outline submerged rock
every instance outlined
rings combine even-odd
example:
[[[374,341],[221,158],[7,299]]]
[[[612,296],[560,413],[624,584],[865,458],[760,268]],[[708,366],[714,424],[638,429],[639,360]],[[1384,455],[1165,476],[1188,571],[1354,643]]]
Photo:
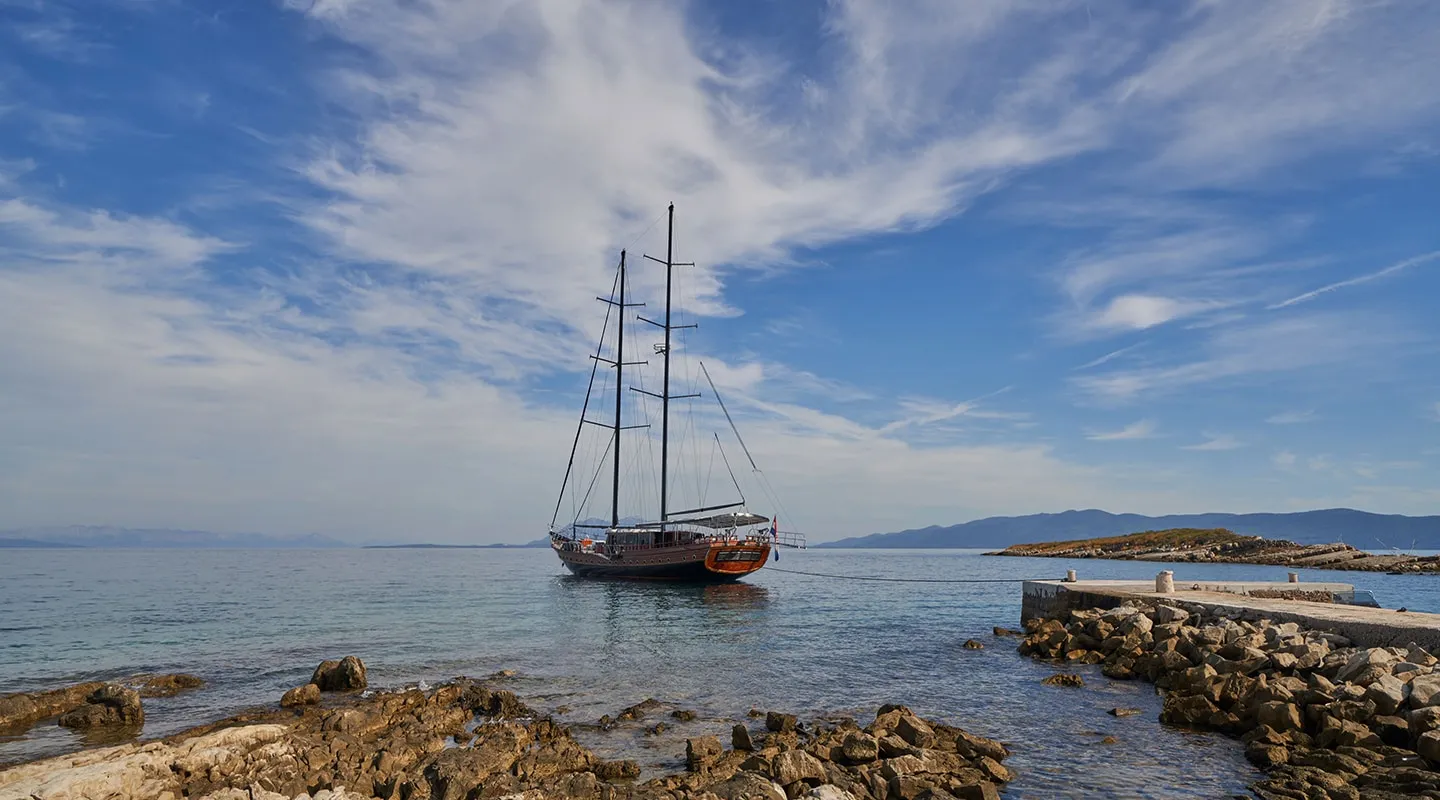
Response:
[[[205,681],[197,676],[184,673],[170,673],[172,674],[140,675],[127,679],[125,683],[138,691],[139,695],[143,698],[168,697],[203,686]]]
[[[1066,687],[1083,687],[1085,684],[1082,676],[1077,674],[1065,673],[1058,673],[1047,677],[1040,682],[1044,685]]]

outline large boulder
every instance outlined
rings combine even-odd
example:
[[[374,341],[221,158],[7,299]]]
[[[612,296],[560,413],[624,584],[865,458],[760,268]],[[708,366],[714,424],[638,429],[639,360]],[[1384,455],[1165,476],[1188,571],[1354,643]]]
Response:
[[[1336,676],[1337,680],[1341,682],[1352,682],[1364,675],[1373,667],[1382,670],[1388,674],[1389,668],[1399,660],[1395,655],[1385,648],[1371,648],[1357,652],[1347,660]]]
[[[720,756],[723,752],[723,747],[716,736],[702,736],[686,740],[686,759],[687,767],[692,773],[701,771]]]
[[[1440,731],[1432,730],[1421,735],[1417,741],[1416,751],[1428,761],[1433,764],[1440,765]]]
[[[735,751],[752,751],[756,749],[753,739],[747,727],[743,724],[737,724],[732,727],[732,746]]]
[[[1267,726],[1279,732],[1303,729],[1303,720],[1299,706],[1293,703],[1273,701],[1261,703],[1256,707],[1256,720],[1258,724]]]
[[[320,688],[314,683],[307,683],[302,686],[293,688],[285,692],[280,701],[281,707],[293,707],[318,704],[321,698]]]
[[[773,732],[784,732],[795,731],[797,724],[797,717],[794,715],[771,711],[766,714],[766,729]]]
[[[860,731],[849,733],[843,741],[841,750],[843,758],[851,764],[866,764],[874,761],[879,758],[879,744],[875,737]]]
[[[802,750],[792,750],[777,754],[772,763],[772,779],[783,786],[789,786],[802,780],[813,785],[826,781],[827,775],[824,764],[812,755]]]
[[[1159,624],[1164,625],[1175,623],[1185,623],[1190,617],[1190,613],[1178,607],[1167,605],[1160,605],[1155,610],[1154,621]]]
[[[1368,686],[1366,694],[1367,698],[1375,702],[1378,715],[1391,715],[1406,703],[1408,687],[1397,678],[1387,674],[1382,676]]]
[[[115,684],[105,684],[88,695],[86,704],[72,710],[60,716],[57,724],[72,729],[86,729],[103,726],[140,727],[144,721],[144,714],[140,696],[137,691]]]
[[[1420,675],[1409,682],[1410,690],[1409,705],[1413,708],[1424,708],[1440,704],[1440,674]]]
[[[339,661],[327,660],[318,665],[313,674],[310,683],[315,684],[322,691],[350,691],[363,689],[368,685],[365,665],[357,656],[347,656]]]
[[[753,772],[742,771],[725,781],[705,787],[708,792],[724,800],[787,800],[786,792],[768,778]]]

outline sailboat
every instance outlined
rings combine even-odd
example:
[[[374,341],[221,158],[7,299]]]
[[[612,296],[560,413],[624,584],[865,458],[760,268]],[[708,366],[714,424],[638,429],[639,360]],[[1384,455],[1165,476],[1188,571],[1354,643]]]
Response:
[[[577,577],[609,579],[640,579],[716,583],[735,581],[764,567],[776,547],[805,547],[803,534],[780,532],[777,519],[749,511],[742,493],[738,501],[678,509],[672,508],[671,401],[701,397],[700,393],[672,394],[672,334],[696,325],[677,325],[673,315],[674,269],[694,264],[674,262],[674,203],[668,207],[666,259],[644,256],[665,268],[665,308],[663,321],[636,318],[663,331],[663,342],[654,345],[654,353],[662,357],[662,381],[659,394],[624,384],[625,368],[643,365],[648,361],[626,361],[625,320],[628,310],[645,304],[627,302],[626,252],[622,249],[612,296],[597,298],[608,306],[605,325],[593,361],[590,382],[550,530],[550,545],[563,564]],[[621,515],[622,452],[626,452],[627,431],[652,428],[647,424],[624,425],[626,389],[660,402],[660,440],[657,519]],[[604,453],[574,516],[567,524],[557,527],[567,488],[576,494],[584,481],[576,471],[576,456],[587,425],[609,430]],[[604,421],[590,418],[597,374],[602,366],[614,370],[613,417]],[[580,517],[605,466],[610,466],[611,494],[609,521]],[[755,472],[760,472],[702,362],[700,368],[724,416]],[[714,440],[737,493],[741,490],[716,433]],[[614,316],[613,358],[602,356]],[[646,487],[631,486],[632,494]]]

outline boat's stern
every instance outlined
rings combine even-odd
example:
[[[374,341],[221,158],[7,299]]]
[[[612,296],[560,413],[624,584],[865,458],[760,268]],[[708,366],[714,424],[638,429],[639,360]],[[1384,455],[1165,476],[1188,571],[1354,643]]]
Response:
[[[729,576],[741,576],[757,571],[767,562],[771,547],[770,543],[753,541],[718,541],[712,543],[705,558],[705,568],[711,572]]]

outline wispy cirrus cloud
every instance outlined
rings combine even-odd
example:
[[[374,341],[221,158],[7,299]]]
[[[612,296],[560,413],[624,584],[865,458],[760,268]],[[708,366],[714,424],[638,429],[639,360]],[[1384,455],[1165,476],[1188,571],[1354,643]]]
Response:
[[[1197,444],[1182,446],[1180,449],[1196,451],[1213,451],[1213,452],[1234,450],[1247,446],[1244,442],[1229,434],[1210,434],[1205,434],[1206,441]]]
[[[1397,348],[1412,340],[1410,334],[1382,315],[1355,312],[1278,316],[1215,328],[1199,345],[1198,352],[1190,359],[1164,365],[1150,365],[1074,377],[1071,382],[1092,397],[1106,401],[1127,402],[1142,396],[1164,394],[1199,385],[1249,380],[1336,364],[1353,365],[1367,359],[1372,368],[1398,356]]]
[[[1413,267],[1440,259],[1440,251],[1434,251],[1403,260],[1380,270],[1353,278],[1333,283],[1289,298],[1266,307],[1272,310],[1287,307],[1312,300],[1327,293],[1377,280],[1403,271]]]
[[[1092,441],[1123,441],[1153,438],[1156,434],[1157,426],[1152,420],[1147,419],[1138,421],[1115,431],[1093,431],[1087,434],[1086,438]]]
[[[1283,425],[1301,424],[1317,420],[1319,416],[1315,410],[1297,410],[1283,411],[1270,416],[1265,421],[1270,424]]]

